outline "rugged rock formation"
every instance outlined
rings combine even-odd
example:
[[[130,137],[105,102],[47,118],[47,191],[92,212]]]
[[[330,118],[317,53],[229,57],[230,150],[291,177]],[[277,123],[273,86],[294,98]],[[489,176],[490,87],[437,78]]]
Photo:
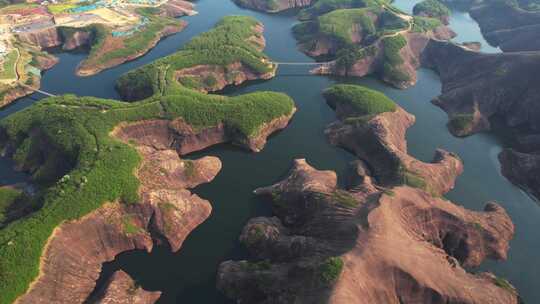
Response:
[[[106,285],[99,292],[96,299],[88,301],[92,304],[149,304],[154,303],[157,301],[161,294],[160,292],[148,292],[137,286],[137,284],[124,272],[120,270],[115,272],[108,281]]]
[[[243,7],[252,9],[260,11],[273,13],[295,8],[301,8],[306,7],[310,5],[315,1],[311,0],[235,0],[235,3]]]
[[[227,261],[221,264],[218,273],[218,288],[228,296],[242,303],[481,303],[517,303],[517,295],[509,283],[504,289],[497,279],[490,273],[469,274],[461,266],[476,266],[486,257],[504,260],[514,228],[505,210],[493,203],[487,204],[484,212],[468,211],[445,200],[432,197],[424,191],[404,186],[383,190],[372,184],[368,178],[348,192],[337,188],[335,172],[315,170],[303,160],[296,160],[288,178],[273,186],[256,190],[257,194],[272,196],[276,218],[253,218],[242,231],[241,240],[259,262],[241,261]]]
[[[387,112],[370,117],[344,118],[329,125],[325,132],[331,144],[344,148],[353,153],[360,159],[366,163],[372,175],[380,185],[387,187],[405,183],[421,188],[437,196],[444,194],[453,188],[455,177],[462,173],[463,169],[462,164],[457,156],[443,150],[437,150],[432,163],[424,163],[410,156],[407,152],[407,146],[405,138],[407,129],[414,124],[415,117],[398,106],[395,112]],[[342,112],[338,104],[337,113]]]
[[[161,14],[168,17],[174,17],[174,18],[183,16],[187,15],[189,16],[193,15],[197,13],[194,9],[195,5],[191,2],[180,0],[171,0],[161,6]]]
[[[489,43],[500,47],[504,52],[527,51],[533,51],[540,50],[540,12],[536,11],[529,11],[519,7],[518,5],[509,1],[494,1],[486,0],[470,8],[470,15],[477,21],[481,28],[483,34]]]
[[[175,150],[161,150],[151,146],[137,145],[143,160],[137,174],[141,182],[140,191],[141,203],[129,205],[116,202],[107,204],[79,220],[65,223],[58,227],[50,238],[41,261],[41,274],[31,286],[27,293],[18,299],[17,303],[84,303],[94,289],[103,263],[113,260],[119,253],[135,249],[151,251],[154,242],[167,241],[173,251],[179,250],[187,235],[210,215],[211,209],[210,203],[189,192],[186,188],[192,188],[199,184],[211,181],[221,169],[220,160],[214,157],[206,157],[193,161],[180,159]],[[109,294],[124,283],[114,283],[119,278],[114,278],[105,295],[113,298],[121,296]],[[155,299],[157,295],[138,292],[149,300],[143,303],[154,303],[149,299]]]
[[[488,203],[483,212],[469,211],[440,197],[453,187],[455,179],[462,171],[462,162],[455,156],[442,150],[437,151],[435,162],[431,164],[420,162],[406,153],[405,131],[414,121],[414,117],[401,109],[360,116],[350,109],[382,109],[383,100],[379,100],[378,106],[371,100],[362,100],[369,97],[369,92],[347,88],[344,95],[325,92],[325,96],[336,110],[340,121],[330,125],[326,132],[331,142],[354,152],[361,160],[353,162],[347,190],[337,187],[337,174],[331,171],[320,171],[313,168],[303,159],[296,160],[287,178],[277,184],[255,190],[255,194],[271,197],[275,217],[267,218],[263,217],[251,219],[244,228],[240,239],[252,255],[253,261],[225,261],[218,269],[217,287],[229,297],[241,303],[435,303],[473,304],[480,303],[518,304],[518,298],[515,290],[509,283],[489,273],[469,274],[462,267],[478,267],[485,258],[506,259],[510,241],[514,232],[514,226],[504,209],[495,203]],[[354,97],[347,102],[339,99]]]
[[[538,198],[540,186],[535,180],[540,173],[537,163],[537,155],[540,150],[540,122],[535,118],[540,116],[540,109],[538,105],[539,87],[533,84],[540,82],[540,77],[537,72],[540,67],[540,52],[527,52],[496,54],[485,54],[474,52],[451,43],[431,41],[422,57],[422,65],[434,68],[439,74],[443,83],[442,94],[432,102],[447,112],[450,120],[448,126],[453,135],[465,136],[478,132],[495,129],[510,133],[512,150],[505,151],[499,158],[503,164],[503,174],[513,182],[523,187]]]
[[[62,49],[68,51],[74,50],[83,47],[89,47],[91,43],[93,38],[91,33],[86,31],[75,31],[73,34],[67,37],[62,37],[64,38],[64,42],[62,46]]]
[[[76,73],[79,76],[89,76],[94,75],[102,71],[135,59],[145,54],[154,47],[163,38],[183,30],[188,24],[184,21],[178,21],[178,24],[173,26],[165,26],[161,31],[157,32],[152,40],[146,42],[145,47],[138,51],[122,57],[115,57],[106,61],[101,61],[101,57],[110,52],[126,47],[124,44],[123,39],[119,37],[108,36],[103,42],[100,49],[96,51],[92,59],[94,60],[86,60],[81,62],[77,68]]]
[[[255,152],[261,151],[266,143],[267,137],[273,133],[286,127],[296,110],[295,108],[290,115],[278,118],[270,122],[263,126],[256,136],[247,138],[227,129],[223,124],[219,124],[218,126],[204,129],[195,129],[181,120],[175,120],[171,121],[163,120],[145,121],[128,124],[117,129],[116,133],[118,137],[126,140],[130,139],[140,144],[151,146],[160,149],[175,149],[181,156],[186,154],[204,149],[213,145],[230,142]]]
[[[47,48],[56,47],[62,44],[62,41],[57,29],[57,28],[53,27],[49,27],[51,28],[46,28],[38,31],[19,33],[17,35],[18,40],[22,41],[22,42],[37,46],[43,49]]]
[[[504,149],[499,155],[499,159],[501,163],[501,168],[502,174],[515,184],[521,187],[539,200],[540,197],[540,151],[536,151],[532,153],[524,153],[511,149]]]

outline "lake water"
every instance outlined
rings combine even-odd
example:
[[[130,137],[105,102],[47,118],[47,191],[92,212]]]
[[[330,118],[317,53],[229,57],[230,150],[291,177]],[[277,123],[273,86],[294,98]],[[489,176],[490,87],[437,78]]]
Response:
[[[223,163],[223,169],[213,182],[195,188],[195,192],[212,203],[213,209],[211,217],[191,233],[178,253],[172,253],[165,247],[158,245],[151,254],[139,251],[121,254],[114,262],[107,264],[103,274],[104,278],[116,269],[123,269],[147,290],[161,290],[164,294],[158,303],[231,303],[215,289],[215,276],[218,264],[223,260],[245,258],[245,253],[237,240],[243,226],[250,217],[271,214],[268,203],[255,198],[252,193],[254,188],[269,185],[283,178],[295,158],[305,158],[318,169],[331,169],[342,175],[353,156],[328,144],[323,134],[324,127],[336,118],[323,99],[320,92],[334,83],[352,83],[361,84],[384,92],[417,118],[416,123],[407,134],[410,153],[421,160],[430,161],[435,149],[440,147],[459,154],[465,165],[465,173],[459,177],[455,190],[446,195],[449,199],[470,209],[481,210],[486,201],[497,201],[505,207],[516,225],[516,234],[512,242],[508,262],[486,262],[480,269],[491,271],[510,280],[517,288],[526,303],[540,303],[540,237],[540,206],[502,176],[497,158],[502,144],[494,135],[480,134],[463,139],[453,137],[446,129],[447,115],[429,101],[440,93],[441,85],[438,76],[430,70],[418,70],[418,85],[405,90],[394,89],[372,78],[335,78],[306,75],[306,67],[280,67],[278,76],[269,81],[250,83],[240,87],[227,90],[226,94],[232,95],[261,90],[279,91],[288,94],[295,100],[298,111],[288,128],[271,137],[265,150],[255,154],[225,145],[192,154],[190,158],[212,155],[219,157]],[[91,77],[81,78],[73,75],[77,64],[84,58],[84,54],[59,54],[60,63],[42,76],[42,89],[59,94],[66,93],[111,98],[118,98],[113,82],[125,72],[173,52],[192,37],[211,28],[224,15],[252,15],[265,24],[266,53],[276,61],[313,61],[297,50],[290,29],[297,22],[293,13],[273,15],[262,14],[239,8],[228,0],[201,0],[196,3],[199,15],[185,18],[190,24],[184,31],[165,39],[146,55],[139,59]],[[497,48],[490,47],[481,36],[478,26],[466,13],[455,11],[449,24],[459,35],[455,41],[481,41],[484,52],[499,52]],[[18,180],[21,176],[8,169],[13,165],[0,158],[0,185]],[[31,98],[25,98],[0,111],[0,118],[36,102]],[[395,5],[408,12],[412,11],[414,1],[398,0]]]

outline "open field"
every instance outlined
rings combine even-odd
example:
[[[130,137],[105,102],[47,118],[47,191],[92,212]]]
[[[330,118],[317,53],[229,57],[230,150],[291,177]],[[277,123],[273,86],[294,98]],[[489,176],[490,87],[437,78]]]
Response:
[[[4,60],[1,73],[0,74],[0,81],[7,82],[15,81],[17,77],[16,69],[16,65],[19,55],[18,51],[14,50],[8,54]]]

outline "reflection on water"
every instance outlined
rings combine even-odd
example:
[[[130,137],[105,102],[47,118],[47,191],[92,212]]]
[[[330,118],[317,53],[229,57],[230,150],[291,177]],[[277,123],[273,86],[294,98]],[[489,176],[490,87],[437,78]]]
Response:
[[[227,90],[226,94],[239,94],[260,90],[280,91],[290,95],[296,102],[298,111],[288,128],[272,137],[263,151],[256,154],[223,145],[192,154],[190,159],[212,154],[223,161],[223,169],[213,182],[198,187],[195,192],[212,203],[213,209],[211,217],[189,236],[178,254],[169,253],[168,248],[157,246],[151,254],[140,252],[124,253],[114,262],[105,266],[107,274],[119,267],[127,272],[146,289],[163,291],[162,303],[229,303],[215,288],[215,273],[220,262],[226,259],[239,259],[245,255],[237,240],[242,227],[253,216],[270,214],[268,203],[255,198],[251,193],[254,188],[271,184],[285,175],[293,158],[305,158],[318,169],[332,169],[341,174],[353,157],[344,151],[329,146],[323,135],[324,126],[334,120],[334,114],[325,103],[320,93],[323,89],[336,82],[344,82],[361,84],[384,92],[417,118],[407,135],[410,153],[422,160],[431,160],[435,149],[439,147],[458,153],[465,163],[465,172],[458,180],[455,189],[446,196],[470,209],[480,210],[486,201],[494,200],[500,202],[507,210],[516,224],[516,231],[508,262],[487,262],[482,268],[507,278],[516,286],[527,303],[540,303],[540,255],[540,244],[537,234],[540,229],[540,207],[500,175],[497,155],[502,145],[493,135],[481,134],[463,139],[452,137],[446,128],[447,115],[429,101],[440,93],[441,85],[436,73],[423,69],[418,72],[418,84],[406,90],[393,89],[372,78],[332,78],[307,75],[304,67],[280,67],[279,76],[269,81],[258,82]],[[296,50],[296,43],[289,30],[297,22],[292,14],[266,15],[238,8],[228,0],[202,0],[196,3],[199,15],[186,18],[191,23],[185,31],[167,38],[145,56],[137,60],[88,78],[74,76],[74,68],[84,56],[80,54],[60,54],[60,64],[44,74],[43,87],[46,91],[112,98],[118,97],[114,89],[114,82],[122,73],[173,52],[193,36],[210,28],[224,15],[240,14],[254,16],[265,24],[266,51],[275,61],[308,61],[312,60]],[[454,12],[450,24],[459,35],[455,41],[481,41],[484,51],[495,52],[499,50],[487,45],[474,21],[466,13]],[[0,118],[29,105],[34,101],[27,98],[0,112]],[[0,158],[0,184],[15,174],[3,170],[11,166]],[[396,5],[406,11],[411,11],[415,1],[397,0]]]

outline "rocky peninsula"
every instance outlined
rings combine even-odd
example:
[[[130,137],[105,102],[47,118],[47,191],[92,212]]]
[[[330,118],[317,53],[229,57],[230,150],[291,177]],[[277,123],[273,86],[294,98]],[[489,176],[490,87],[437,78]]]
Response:
[[[204,94],[178,84],[170,84],[174,89],[164,89],[166,93],[131,103],[96,98],[67,95],[46,99],[0,121],[0,147],[3,154],[13,158],[21,169],[29,173],[33,182],[43,190],[36,194],[38,208],[25,217],[12,219],[0,232],[0,278],[0,303],[84,303],[91,300],[89,295],[99,296],[103,303],[117,303],[128,292],[143,303],[153,303],[159,295],[134,288],[125,274],[116,274],[99,290],[95,290],[102,264],[129,250],[151,250],[155,243],[166,242],[173,251],[178,251],[187,235],[210,215],[211,207],[209,202],[193,194],[188,190],[202,183],[210,182],[221,169],[221,162],[216,157],[205,157],[195,160],[184,159],[183,155],[220,143],[236,144],[252,151],[261,151],[269,134],[287,126],[296,109],[292,100],[282,93],[260,92],[231,97]],[[235,17],[222,22],[242,19]]]
[[[275,75],[276,67],[262,51],[265,46],[262,24],[249,17],[227,16],[215,28],[199,36],[185,45],[177,52],[127,73],[118,79],[116,87],[123,99],[128,101],[139,100],[155,94],[169,94],[167,90],[171,91],[178,90],[179,85],[203,92],[211,92],[218,91],[229,85],[239,85],[246,81],[260,79],[269,79]]]
[[[508,148],[499,156],[502,166],[502,173],[513,182],[538,198],[540,197],[540,183],[537,178],[540,167],[540,160],[537,155],[540,150],[540,126],[536,118],[540,113],[537,106],[539,87],[530,84],[540,81],[537,71],[540,67],[540,52],[517,52],[498,54],[484,54],[472,51],[447,42],[430,41],[424,52],[422,60],[423,65],[432,68],[438,72],[443,83],[442,94],[432,101],[449,115],[448,129],[456,136],[466,136],[479,132],[491,130],[502,134]]]
[[[396,172],[395,166],[379,161],[377,151],[385,158],[393,155],[399,163],[412,156],[406,155],[405,131],[410,125],[410,115],[396,105],[392,109],[387,101],[364,88],[338,87],[329,90],[347,92],[345,99],[335,98],[337,92],[327,92],[327,100],[336,109],[339,121],[327,127],[327,135],[332,143],[337,134],[357,133],[356,137],[340,144],[354,152],[360,158],[351,164],[352,168],[347,189],[338,188],[336,174],[331,171],[320,171],[312,167],[303,159],[297,159],[287,177],[273,186],[257,189],[254,193],[271,198],[274,216],[251,219],[243,229],[240,239],[250,252],[251,260],[222,262],[218,272],[218,288],[231,298],[243,303],[458,303],[519,303],[516,291],[508,282],[489,273],[469,274],[463,267],[476,267],[486,258],[505,259],[515,229],[505,210],[494,202],[487,203],[483,212],[470,211],[456,205],[440,196],[453,187],[454,179],[461,173],[462,164],[458,157],[446,152],[438,150],[434,163],[429,164],[414,160],[405,165],[411,171],[422,168],[424,184],[405,179],[388,181],[386,172]],[[432,191],[426,191],[422,185],[432,185]],[[335,124],[343,125],[336,129]]]
[[[336,9],[321,15],[308,14],[310,18],[294,27],[293,31],[299,43],[299,48],[308,55],[324,62],[320,67],[312,71],[317,74],[328,74],[344,76],[356,76],[360,77],[372,74],[377,76],[384,81],[398,88],[406,88],[416,83],[416,70],[420,64],[420,54],[427,43],[430,39],[447,40],[456,35],[438,19],[421,16],[411,16],[403,14],[388,4],[382,5],[378,3],[359,8]]]
[[[485,0],[472,5],[470,9],[470,14],[479,24],[483,34],[487,41],[494,46],[498,46],[505,52],[530,51],[540,51],[540,14],[534,1],[517,1],[505,0],[501,1]]]

